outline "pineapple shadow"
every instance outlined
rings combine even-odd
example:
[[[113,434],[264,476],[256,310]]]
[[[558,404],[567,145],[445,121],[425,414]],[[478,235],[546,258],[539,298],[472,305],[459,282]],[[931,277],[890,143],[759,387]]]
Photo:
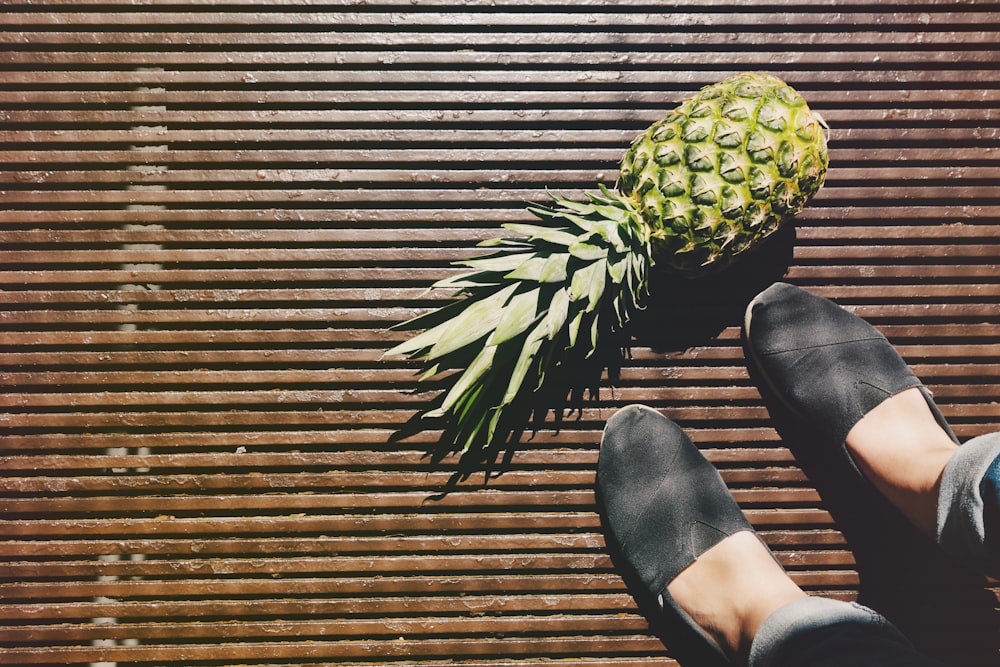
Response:
[[[698,278],[687,278],[654,269],[651,273],[649,295],[644,301],[644,309],[630,322],[630,331],[637,344],[650,347],[657,352],[674,352],[705,344],[727,327],[741,325],[746,306],[756,294],[784,277],[792,260],[796,237],[794,224],[786,224],[740,260],[720,271]]]
[[[859,578],[858,602],[877,610],[903,631],[920,651],[953,667],[984,667],[995,664],[1000,647],[1000,634],[996,631],[1000,617],[995,595],[986,587],[986,579],[955,564],[931,541],[888,504],[868,482],[859,478],[846,459],[831,447],[818,445],[817,434],[794,419],[769,389],[752,363],[748,363],[749,374],[761,393],[775,429],[821,497],[821,507],[829,511],[853,554]]]

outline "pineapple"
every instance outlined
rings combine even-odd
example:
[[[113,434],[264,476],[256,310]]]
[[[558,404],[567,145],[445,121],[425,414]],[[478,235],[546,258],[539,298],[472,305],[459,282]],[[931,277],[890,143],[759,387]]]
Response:
[[[823,184],[828,163],[825,124],[796,91],[775,76],[752,73],[736,75],[702,89],[636,138],[623,157],[616,191],[602,186],[583,203],[555,196],[553,206],[529,206],[541,224],[505,224],[516,236],[484,242],[498,252],[456,263],[469,269],[466,273],[434,283],[433,288],[458,290],[463,298],[393,328],[423,331],[388,351],[426,363],[424,378],[441,377],[445,387],[435,408],[418,415],[416,420],[442,418],[445,422],[443,443],[451,449],[484,453],[516,441],[527,426],[544,390],[567,393],[566,379],[604,347],[627,347],[626,323],[642,305],[652,265],[690,278],[717,271],[746,254],[803,207]]]

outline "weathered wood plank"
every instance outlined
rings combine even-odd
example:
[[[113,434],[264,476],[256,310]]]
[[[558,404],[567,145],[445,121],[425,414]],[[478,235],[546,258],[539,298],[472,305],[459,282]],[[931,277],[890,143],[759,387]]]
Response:
[[[418,661],[427,667],[541,667],[559,659],[586,667],[676,664],[639,615],[608,554],[594,505],[593,479],[603,423],[622,404],[643,402],[678,420],[713,463],[795,581],[814,594],[854,601],[863,587],[850,540],[778,434],[745,367],[737,309],[718,307],[718,331],[685,350],[665,351],[639,339],[614,386],[605,377],[599,401],[576,401],[560,426],[551,418],[493,474],[454,480],[458,456],[427,457],[442,433],[433,429],[396,443],[396,430],[437,394],[434,385],[418,385],[415,364],[381,355],[407,335],[386,328],[453,297],[424,290],[508,222],[529,221],[524,201],[544,201],[546,185],[572,197],[615,180],[620,154],[636,134],[697,88],[735,70],[770,69],[801,89],[831,125],[831,168],[825,189],[799,217],[785,278],[846,306],[883,330],[929,386],[962,439],[1000,428],[1000,309],[996,9],[994,2],[933,0],[895,8],[830,0],[711,0],[663,9],[643,2],[501,0],[487,11],[442,0],[329,3],[209,0],[196,8],[168,0],[10,0],[0,32],[7,67],[0,74],[0,387],[0,556],[9,567],[0,588],[0,664],[335,664]],[[995,664],[996,607],[936,618],[915,604],[913,635],[947,662],[977,667]],[[920,595],[936,601],[940,585],[921,578]],[[968,595],[997,599],[1000,589],[985,584]]]

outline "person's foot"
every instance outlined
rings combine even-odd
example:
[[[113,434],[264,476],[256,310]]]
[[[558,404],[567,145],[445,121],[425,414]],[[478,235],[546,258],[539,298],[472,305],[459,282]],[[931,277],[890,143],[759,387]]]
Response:
[[[793,582],[759,538],[751,532],[739,532],[727,538],[701,555],[690,566],[679,573],[667,586],[670,597],[729,655],[734,657],[740,664],[745,664],[754,638],[763,622],[774,612],[784,605],[806,597],[805,593]]]
[[[866,414],[846,435],[847,448],[858,467],[874,487],[930,538],[936,538],[938,502],[941,479],[946,465],[959,447],[938,423],[928,407],[927,400],[918,388],[910,388],[889,398]]]
[[[787,603],[805,597],[749,525],[716,469],[673,422],[645,406],[629,406],[616,413],[608,422],[602,439],[597,474],[597,489],[611,543],[617,546],[634,578],[642,584],[640,594],[680,620],[720,658],[744,662],[758,627],[773,611]]]
[[[856,470],[908,519],[934,539],[936,535],[938,490],[944,466],[958,447],[956,439],[927,391],[888,341],[870,324],[830,301],[788,284],[776,283],[757,296],[746,309],[745,334],[750,359],[776,397],[828,446],[840,448]]]

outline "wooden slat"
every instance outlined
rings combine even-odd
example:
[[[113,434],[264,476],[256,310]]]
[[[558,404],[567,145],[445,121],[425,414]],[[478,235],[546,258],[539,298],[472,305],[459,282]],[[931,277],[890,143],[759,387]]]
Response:
[[[599,27],[608,25],[623,26],[635,23],[645,27],[712,27],[765,23],[776,30],[784,26],[804,25],[812,28],[818,25],[837,26],[880,25],[886,14],[870,10],[822,12],[763,11],[751,13],[737,12],[728,7],[723,11],[675,12],[601,11],[574,12],[570,9],[559,12],[492,11],[484,15],[473,12],[447,11],[340,12],[272,10],[258,13],[249,8],[230,11],[183,12],[168,10],[152,12],[105,12],[97,11],[51,12],[37,11],[21,13],[9,11],[6,18],[12,23],[20,26],[113,25],[119,28],[136,25],[151,28],[164,25],[174,29],[187,25],[228,25],[273,26],[293,24],[303,29],[342,25],[357,27],[381,26],[401,24],[412,28],[437,27],[443,32],[449,29],[463,29],[472,23],[481,23],[491,27],[539,25],[555,29],[562,27]],[[994,17],[989,11],[976,11],[894,12],[893,17],[897,25],[931,29],[937,24],[979,26],[988,25]]]
[[[531,220],[523,202],[547,200],[547,188],[572,197],[615,180],[620,156],[634,136],[699,87],[738,70],[771,70],[799,88],[830,125],[831,167],[825,188],[799,217],[785,277],[868,318],[897,345],[963,439],[1000,429],[1000,139],[997,47],[1000,31],[996,2],[845,3],[841,0],[705,0],[695,3],[499,0],[488,7],[435,0],[288,2],[9,0],[0,11],[0,555],[0,664],[276,665],[542,667],[558,660],[586,667],[678,664],[636,608],[608,554],[593,500],[594,472],[603,423],[621,405],[644,402],[678,421],[713,463],[793,579],[813,594],[854,601],[867,590],[859,550],[774,427],[745,365],[738,313],[727,305],[728,285],[668,320],[685,333],[688,319],[717,317],[713,331],[675,348],[639,335],[615,385],[605,378],[598,398],[573,402],[559,425],[552,418],[491,472],[456,479],[458,456],[428,457],[441,432],[432,429],[396,442],[397,431],[439,391],[417,382],[416,365],[381,354],[408,334],[386,328],[452,299],[451,293],[424,292],[508,223]],[[920,596],[903,627],[922,647],[954,665],[996,665],[1000,588],[983,581],[958,594],[964,605],[934,609],[957,594],[927,574],[908,583]]]

